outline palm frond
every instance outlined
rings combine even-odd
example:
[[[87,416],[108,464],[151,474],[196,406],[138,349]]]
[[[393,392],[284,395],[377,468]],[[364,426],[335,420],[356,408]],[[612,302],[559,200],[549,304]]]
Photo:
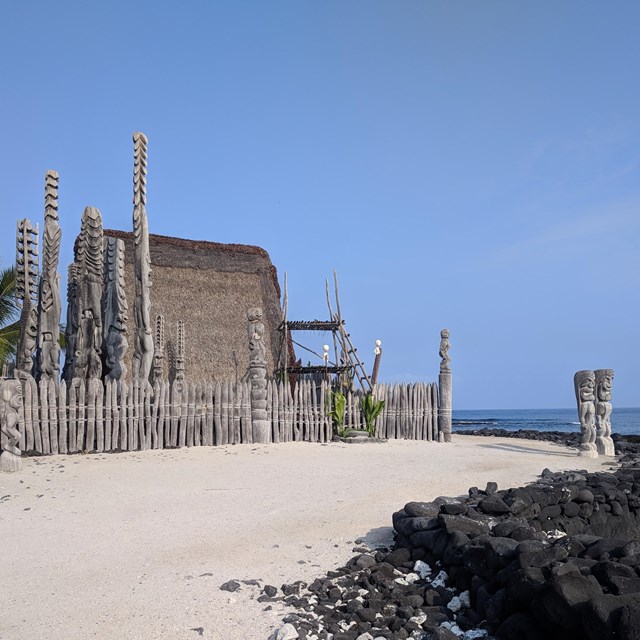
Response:
[[[18,315],[19,310],[15,300],[16,276],[16,271],[14,266],[0,270],[0,326],[6,324]]]

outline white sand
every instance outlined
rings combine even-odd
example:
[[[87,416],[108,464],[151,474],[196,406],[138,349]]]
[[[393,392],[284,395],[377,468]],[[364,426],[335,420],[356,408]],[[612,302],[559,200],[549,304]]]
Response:
[[[0,639],[58,640],[117,639],[197,640],[200,636],[194,628],[203,627],[203,638],[230,640],[264,639],[280,623],[283,607],[264,612],[265,605],[255,601],[260,589],[245,585],[233,595],[218,588],[229,579],[257,579],[279,587],[286,582],[312,579],[350,559],[356,538],[363,537],[371,544],[390,540],[391,514],[407,502],[466,493],[469,486],[495,481],[504,488],[529,482],[546,467],[555,470],[582,468],[603,469],[603,461],[578,458],[575,451],[549,444],[522,440],[456,436],[452,445],[407,441],[360,445],[291,443],[276,445],[251,445],[110,454],[41,457],[26,459],[22,472],[0,476],[0,540],[3,548],[0,569]]]

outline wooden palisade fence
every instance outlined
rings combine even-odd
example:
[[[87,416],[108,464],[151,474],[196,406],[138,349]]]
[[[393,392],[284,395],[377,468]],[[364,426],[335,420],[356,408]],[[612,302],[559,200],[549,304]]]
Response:
[[[23,379],[23,400],[18,428],[21,434],[19,446],[24,452],[46,454],[86,452],[127,451],[192,446],[212,446],[253,442],[250,382],[222,381],[207,383],[157,381],[153,385],[135,380],[130,383],[94,380],[67,382],[42,381],[38,384],[30,375]],[[294,387],[272,379],[267,384],[267,410],[271,428],[271,443],[292,441],[327,442],[333,438],[333,426],[327,411],[327,399],[331,391],[326,382],[301,381]],[[382,438],[401,438],[421,440],[438,440],[438,389],[436,383],[378,384],[373,396],[386,402],[376,424],[376,436]],[[351,392],[346,395],[345,427],[363,428],[359,392]]]

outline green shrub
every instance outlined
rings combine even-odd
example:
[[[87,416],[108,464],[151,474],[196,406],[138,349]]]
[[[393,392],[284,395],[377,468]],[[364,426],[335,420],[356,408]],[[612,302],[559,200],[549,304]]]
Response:
[[[364,395],[361,399],[361,408],[365,423],[365,428],[371,438],[375,435],[375,425],[377,417],[379,416],[384,406],[385,402],[384,400],[375,400],[371,393]]]

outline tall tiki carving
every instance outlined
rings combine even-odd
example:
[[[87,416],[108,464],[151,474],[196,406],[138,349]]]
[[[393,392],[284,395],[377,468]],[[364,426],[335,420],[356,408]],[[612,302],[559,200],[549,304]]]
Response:
[[[24,219],[17,222],[16,255],[16,302],[21,309],[20,324],[20,334],[17,348],[16,361],[16,370],[30,375],[34,368],[34,354],[37,344],[37,314],[36,305],[38,290],[38,225],[34,227],[28,219]]]
[[[266,349],[264,343],[264,333],[265,329],[262,319],[262,308],[252,308],[247,311],[249,347],[249,376],[251,387],[251,409],[253,441],[257,443],[271,443],[271,425],[268,419],[267,410]]]
[[[612,388],[614,373],[613,369],[599,369],[594,371],[595,377],[595,404],[596,426],[596,446],[599,454],[607,456],[615,456],[615,450],[614,443],[611,436]]]
[[[135,289],[135,319],[133,365],[133,376],[148,381],[152,369],[154,343],[150,315],[150,306],[151,268],[150,259],[148,225],[146,210],[147,138],[143,133],[137,132],[133,135],[134,147],[134,172],[133,183],[134,187],[133,204],[134,254]]]
[[[108,237],[105,244],[103,308],[103,325],[104,329],[103,352],[105,371],[105,378],[109,380],[119,380],[126,376],[125,355],[128,349],[128,342],[126,338],[128,315],[128,306],[125,293],[124,241],[120,239]]]
[[[82,379],[92,379],[101,378],[102,368],[101,357],[102,335],[102,310],[101,306],[103,282],[103,232],[100,212],[96,208],[86,207],[83,214],[80,233],[76,242],[76,254],[75,259],[77,272],[76,307],[76,319],[77,329],[72,377]]]
[[[36,368],[38,377],[45,380],[52,379],[58,382],[60,365],[60,350],[58,342],[61,310],[60,293],[60,277],[57,270],[59,258],[61,238],[61,230],[58,220],[58,182],[59,178],[57,172],[50,170],[45,173],[45,218],[43,240],[42,274],[40,280],[38,315],[38,344]]]
[[[153,377],[154,381],[158,381],[162,379],[163,373],[164,351],[164,316],[160,314],[156,316],[156,326],[154,346],[153,373]]]
[[[449,337],[450,335],[447,329],[441,330],[441,338],[439,352],[441,359],[439,378],[439,440],[446,442],[451,442],[452,422],[452,372],[451,372],[449,351],[450,347]]]
[[[65,333],[65,361],[63,369],[62,376],[67,382],[71,382],[73,375],[73,364],[75,356],[78,326],[77,296],[78,271],[76,262],[72,262],[68,268],[67,293],[67,309]]]
[[[598,456],[596,444],[595,411],[595,375],[594,371],[588,370],[582,370],[575,373],[574,378],[574,385],[582,436],[579,455],[586,457],[594,458]]]

